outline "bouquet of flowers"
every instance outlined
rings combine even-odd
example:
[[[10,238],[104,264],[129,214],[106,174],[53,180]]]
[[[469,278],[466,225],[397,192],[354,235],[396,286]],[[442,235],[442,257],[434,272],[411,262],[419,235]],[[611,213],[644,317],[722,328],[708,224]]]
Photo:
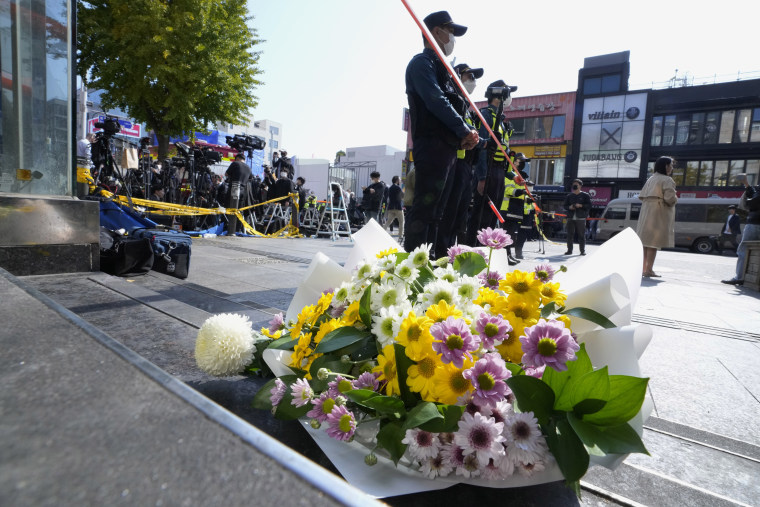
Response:
[[[304,305],[293,320],[278,316],[243,348],[225,344],[223,354],[210,352],[214,339],[235,333],[215,331],[213,339],[198,340],[196,357],[203,369],[217,375],[271,368],[277,375],[256,394],[254,407],[271,410],[278,419],[302,419],[314,431],[319,430],[336,444],[354,446],[367,466],[391,463],[406,474],[445,482],[443,487],[460,480],[502,488],[563,478],[576,492],[593,456],[624,455],[633,452],[647,452],[636,429],[629,424],[643,406],[648,378],[610,374],[606,366],[593,365],[585,346],[573,332],[574,320],[587,319],[596,328],[615,328],[607,317],[590,308],[566,308],[566,297],[550,265],[541,265],[532,270],[500,273],[491,269],[493,254],[512,242],[505,231],[485,229],[477,236],[484,248],[453,247],[447,257],[432,262],[427,244],[408,253],[393,248],[380,251],[373,258],[359,261],[347,279],[323,291],[314,304]],[[230,364],[218,368],[219,356]]]

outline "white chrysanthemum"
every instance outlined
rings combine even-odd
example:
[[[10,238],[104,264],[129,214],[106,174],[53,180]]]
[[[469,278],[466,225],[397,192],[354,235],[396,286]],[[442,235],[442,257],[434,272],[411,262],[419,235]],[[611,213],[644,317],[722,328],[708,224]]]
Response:
[[[394,272],[396,265],[396,259],[395,255],[389,255],[379,259],[378,259],[376,263],[377,269],[379,271]]]
[[[349,297],[351,293],[352,288],[355,284],[348,282],[343,282],[338,286],[334,292],[333,297],[333,301],[336,303],[349,303]]]
[[[512,413],[505,422],[504,427],[504,435],[506,438],[507,453],[511,455],[515,461],[535,461],[540,457],[546,445],[545,440],[542,434],[537,420],[532,412],[527,412],[523,413]]]
[[[430,479],[434,479],[437,477],[446,477],[453,469],[449,462],[444,458],[442,454],[439,454],[434,457],[422,461],[420,472],[426,477]]]
[[[418,295],[418,299],[424,311],[430,306],[438,303],[443,300],[450,305],[455,305],[458,300],[457,295],[456,287],[452,284],[443,280],[436,280],[429,283],[424,287],[424,291]]]
[[[348,289],[348,300],[349,304],[355,301],[359,301],[362,297],[367,286],[361,283],[353,282]]]
[[[376,314],[372,316],[372,324],[371,331],[383,347],[393,342],[398,334],[402,319],[395,307],[381,308]]]
[[[545,469],[545,465],[544,461],[540,460],[533,461],[519,462],[514,466],[520,474],[525,477],[529,477],[537,473],[541,472]]]
[[[202,370],[212,375],[223,377],[235,375],[241,372],[253,361],[254,341],[250,320],[247,316],[236,314],[220,314],[208,318],[199,330],[196,341],[195,352],[196,363]]]
[[[481,286],[480,280],[476,277],[464,276],[460,276],[458,280],[454,282],[454,286],[456,287],[459,300],[465,302],[470,302],[478,297]]]
[[[365,260],[357,265],[356,270],[355,277],[360,281],[364,281],[368,280],[373,277],[378,273],[376,263]]]
[[[417,428],[406,430],[405,437],[401,442],[408,445],[407,450],[412,458],[420,461],[438,456],[440,448],[439,441],[435,434]]]
[[[411,283],[418,277],[419,273],[419,269],[408,259],[407,259],[398,264],[395,270],[395,276],[403,280],[407,283]]]
[[[376,311],[382,308],[387,308],[401,304],[407,297],[406,287],[403,283],[397,284],[390,282],[386,283],[376,284],[371,287],[371,307],[372,311]]]
[[[413,250],[409,255],[408,259],[415,267],[420,268],[424,266],[427,266],[430,260],[430,254],[431,244],[423,244]]]
[[[496,423],[493,418],[483,416],[479,413],[471,414],[465,412],[459,422],[459,429],[454,435],[454,442],[461,447],[465,456],[475,454],[480,468],[486,466],[490,459],[495,459],[504,454],[504,447],[501,443],[505,440],[502,435],[503,423]]]
[[[460,275],[453,267],[452,265],[447,263],[444,267],[439,267],[434,270],[434,274],[436,277],[438,279],[446,281],[450,283],[455,283],[459,281]]]

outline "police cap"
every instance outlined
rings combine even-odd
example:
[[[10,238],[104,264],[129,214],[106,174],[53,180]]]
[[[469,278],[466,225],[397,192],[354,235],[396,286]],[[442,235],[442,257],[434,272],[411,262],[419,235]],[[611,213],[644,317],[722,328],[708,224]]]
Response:
[[[466,73],[472,73],[475,79],[479,79],[483,76],[484,72],[483,68],[476,68],[474,69],[469,67],[466,63],[455,65],[454,69],[460,77]]]
[[[529,161],[530,159],[525,157],[524,153],[520,152],[514,154],[514,156],[516,160],[522,160]]]
[[[467,27],[453,23],[453,20],[447,11],[439,11],[430,14],[423,19],[428,29],[432,31],[433,28],[437,27],[452,28],[454,37],[461,37],[466,33]]]
[[[508,86],[503,80],[498,80],[489,84],[488,88],[509,88],[510,92],[514,92],[519,88],[516,86]]]

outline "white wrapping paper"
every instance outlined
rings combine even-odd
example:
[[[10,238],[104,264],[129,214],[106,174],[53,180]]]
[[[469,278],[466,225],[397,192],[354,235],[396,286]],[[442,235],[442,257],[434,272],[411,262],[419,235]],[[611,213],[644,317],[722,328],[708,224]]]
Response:
[[[640,273],[643,257],[641,242],[633,230],[627,229],[603,245],[591,255],[571,267],[570,272],[558,277],[563,291],[568,294],[567,307],[587,307],[602,313],[619,327],[604,329],[586,320],[572,317],[572,324],[579,341],[584,344],[595,367],[607,366],[610,374],[641,376],[638,360],[651,340],[652,330],[646,325],[631,325],[631,318],[640,283]],[[340,442],[328,437],[324,430],[313,430],[305,419],[303,426],[347,481],[370,495],[380,498],[440,489],[459,483],[498,488],[520,487],[564,480],[555,462],[548,463],[546,470],[531,477],[522,477],[517,473],[505,481],[491,481],[453,476],[431,480],[402,466],[396,468],[391,461],[378,454],[378,464],[370,468],[363,461],[369,450],[357,440],[350,443]],[[320,253],[315,256],[303,284],[299,288],[288,310],[288,318],[295,318],[303,306],[316,303],[322,291],[349,279],[351,271],[364,259],[374,258],[378,252],[400,246],[376,222],[372,221],[354,236],[355,244],[343,269]],[[263,358],[277,376],[293,373],[285,365],[289,363],[290,352],[266,350]],[[641,435],[644,423],[651,413],[653,404],[647,396],[640,412],[629,424]],[[615,469],[628,455],[609,455],[604,457],[591,456],[591,463]],[[512,269],[508,266],[505,250],[493,252],[491,269],[504,274]]]

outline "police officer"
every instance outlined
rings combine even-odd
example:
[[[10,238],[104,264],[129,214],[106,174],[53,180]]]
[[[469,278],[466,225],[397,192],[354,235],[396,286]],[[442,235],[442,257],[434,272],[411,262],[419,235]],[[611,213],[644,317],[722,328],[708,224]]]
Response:
[[[457,148],[471,149],[480,141],[477,131],[466,124],[463,118],[466,105],[446,69],[427,40],[423,38],[425,47],[422,52],[413,57],[406,69],[405,80],[410,112],[413,158],[415,162],[415,188],[412,208],[409,213],[405,234],[404,248],[410,252],[424,243],[436,244],[438,229],[451,187]],[[465,34],[467,28],[453,22],[448,12],[440,11],[429,15],[423,20],[440,49],[446,57],[452,54],[456,38]]]
[[[487,148],[480,151],[475,167],[475,190],[473,194],[473,207],[468,226],[467,236],[469,245],[476,246],[476,236],[479,230],[489,227],[495,227],[497,220],[489,205],[489,200],[493,203],[496,209],[500,209],[504,194],[505,174],[511,181],[515,175],[508,168],[505,155],[489,135],[485,125],[480,125],[480,136],[488,139]],[[484,119],[489,125],[506,153],[509,149],[509,138],[511,134],[503,122],[503,110],[511,104],[511,92],[516,90],[517,86],[509,86],[501,79],[490,84],[487,89],[485,95],[488,101],[488,106],[480,111]]]
[[[516,183],[513,175],[510,179],[508,175],[505,179],[504,194],[501,210],[505,221],[503,227],[513,240],[513,244],[517,258],[513,257],[512,252],[512,245],[507,248],[509,261],[511,265],[516,264],[518,259],[522,259],[522,247],[525,241],[525,237],[520,237],[524,214],[526,199],[526,193],[523,185]],[[523,153],[508,152],[512,159],[513,164],[523,178],[527,179],[529,175],[525,171],[526,163],[528,160]]]
[[[446,249],[452,246],[457,242],[464,243],[466,239],[466,232],[469,206],[472,196],[473,164],[480,150],[476,147],[470,150],[461,149],[457,150],[457,157],[453,179],[453,184],[439,228],[438,239],[439,243],[444,243],[436,250]],[[472,93],[476,85],[476,80],[482,77],[484,71],[481,67],[473,69],[464,63],[454,67],[462,82],[468,94]],[[472,111],[466,111],[465,122],[472,128],[478,129],[480,125],[479,119]]]

